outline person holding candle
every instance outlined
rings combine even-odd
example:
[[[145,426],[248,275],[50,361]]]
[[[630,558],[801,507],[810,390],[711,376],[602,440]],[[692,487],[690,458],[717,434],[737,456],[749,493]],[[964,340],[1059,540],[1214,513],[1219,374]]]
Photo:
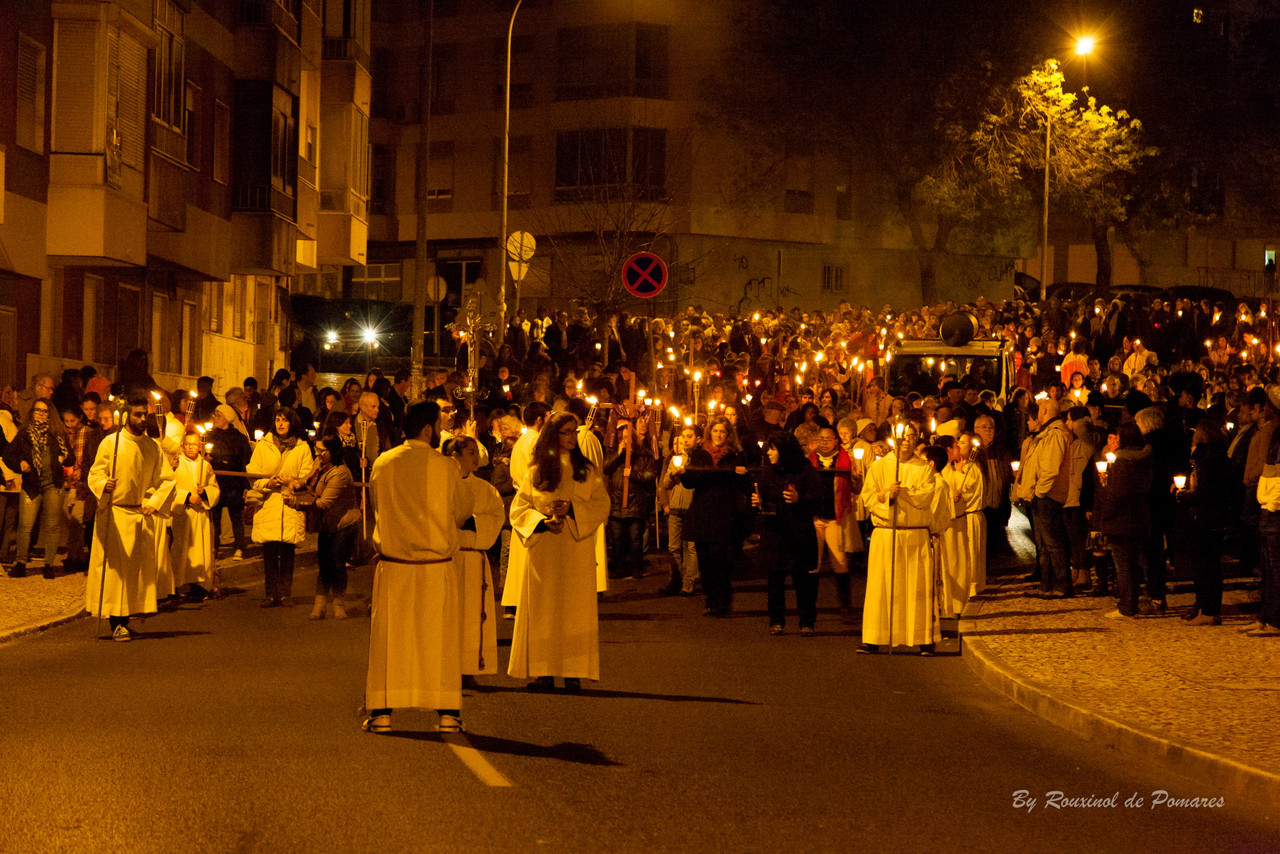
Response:
[[[667,516],[668,538],[668,552],[672,560],[672,573],[667,585],[659,590],[660,595],[693,595],[700,577],[695,544],[684,537],[683,518],[692,501],[693,491],[681,484],[674,475],[684,465],[688,454],[701,443],[700,429],[694,425],[685,425],[673,441],[673,453],[665,462],[657,493],[658,500]]]
[[[774,431],[765,444],[767,464],[760,473],[752,498],[752,505],[764,514],[761,544],[768,569],[768,610],[770,635],[785,634],[785,587],[787,573],[792,579],[801,636],[813,636],[816,624],[817,578],[810,570],[817,560],[817,541],[813,534],[814,521],[824,490],[822,482],[793,435],[782,431]]]
[[[302,512],[293,506],[292,493],[303,486],[313,469],[313,458],[300,421],[295,411],[285,408],[274,415],[274,431],[269,437],[256,443],[246,472],[254,478],[253,487],[264,494],[264,498],[254,516],[252,533],[253,541],[263,544],[265,596],[262,608],[292,605],[291,592],[296,546],[305,539],[305,519]]]
[[[1118,429],[1119,444],[1115,461],[1108,465],[1097,496],[1092,522],[1095,528],[1107,538],[1116,568],[1118,595],[1117,609],[1108,613],[1107,617],[1113,619],[1139,617],[1139,590],[1147,558],[1147,544],[1151,534],[1150,504],[1145,498],[1150,495],[1152,480],[1151,451],[1137,425],[1129,421]]]
[[[980,467],[972,461],[973,434],[965,433],[958,436],[941,434],[933,443],[946,451],[947,463],[939,475],[950,491],[953,516],[940,538],[940,547],[944,598],[941,612],[958,617],[970,598],[985,586],[987,569],[985,519],[981,512],[984,492],[983,476]]]
[[[1227,453],[1226,435],[1216,421],[1203,418],[1196,426],[1191,440],[1190,477],[1180,474],[1175,477],[1176,498],[1183,509],[1186,526],[1186,543],[1190,550],[1195,574],[1195,605],[1184,618],[1191,626],[1220,625],[1223,588],[1223,574],[1221,560],[1225,530],[1230,519],[1229,503],[1232,490],[1231,471]]]
[[[1092,591],[1093,583],[1089,548],[1089,526],[1088,515],[1093,508],[1095,489],[1097,452],[1105,438],[1097,435],[1086,407],[1074,406],[1068,410],[1066,424],[1073,437],[1069,446],[1070,468],[1070,481],[1067,499],[1064,505],[1064,518],[1070,551],[1073,585],[1080,591]]]
[[[174,485],[171,502],[173,542],[170,551],[175,587],[188,586],[187,597],[195,601],[204,599],[208,592],[206,585],[211,585],[215,566],[214,543],[209,510],[219,501],[219,488],[209,461],[205,459],[201,435],[194,430],[185,434],[181,441],[181,452],[174,470]]]

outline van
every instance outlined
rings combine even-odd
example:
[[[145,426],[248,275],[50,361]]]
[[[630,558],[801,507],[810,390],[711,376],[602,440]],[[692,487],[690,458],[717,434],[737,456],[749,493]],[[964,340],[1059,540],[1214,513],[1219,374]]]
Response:
[[[914,391],[926,396],[938,394],[942,377],[948,374],[961,381],[967,376],[979,380],[983,389],[995,392],[998,406],[1002,408],[1009,397],[1014,380],[1013,343],[1004,339],[975,339],[958,346],[950,346],[940,338],[894,340],[887,346],[885,372],[888,394],[898,396]]]

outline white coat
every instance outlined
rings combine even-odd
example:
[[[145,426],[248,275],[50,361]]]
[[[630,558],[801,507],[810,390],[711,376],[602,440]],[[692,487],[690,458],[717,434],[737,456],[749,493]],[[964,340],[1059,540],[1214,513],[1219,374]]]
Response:
[[[313,465],[311,450],[306,442],[299,440],[292,449],[282,455],[281,450],[274,437],[268,437],[257,442],[245,471],[254,478],[253,487],[265,493],[265,498],[255,513],[253,521],[252,538],[255,543],[278,542],[301,544],[305,538],[305,517],[302,511],[285,505],[283,494],[287,489],[282,486],[268,493],[267,482],[273,476],[304,481],[309,478]]]

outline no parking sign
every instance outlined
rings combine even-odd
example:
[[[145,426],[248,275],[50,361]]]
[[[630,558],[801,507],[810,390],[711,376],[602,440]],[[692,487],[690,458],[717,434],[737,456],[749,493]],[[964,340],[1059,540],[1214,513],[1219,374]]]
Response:
[[[641,252],[630,256],[624,264],[622,270],[623,283],[629,293],[638,298],[650,298],[661,292],[667,283],[668,271],[666,264],[659,256],[650,252]]]

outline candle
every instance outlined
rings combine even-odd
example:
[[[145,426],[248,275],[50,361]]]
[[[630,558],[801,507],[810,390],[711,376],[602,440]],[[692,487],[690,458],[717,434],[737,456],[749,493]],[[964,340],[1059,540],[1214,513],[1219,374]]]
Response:
[[[1184,475],[1175,475],[1173,479],[1176,489],[1181,490],[1185,488],[1187,477]]]
[[[1011,464],[1012,469],[1015,474],[1017,473],[1020,467],[1020,461],[1014,460]]]
[[[854,448],[853,455],[856,461],[861,461],[865,454],[865,449],[861,447]]]
[[[1098,460],[1095,464],[1097,470],[1099,474],[1104,474],[1107,470],[1108,466],[1108,462],[1105,460]]]
[[[1108,452],[1104,455],[1108,464],[1114,463],[1116,459],[1116,455],[1112,452]]]
[[[684,463],[684,459],[683,455],[678,454],[672,457],[672,465],[677,468],[682,467]]]

